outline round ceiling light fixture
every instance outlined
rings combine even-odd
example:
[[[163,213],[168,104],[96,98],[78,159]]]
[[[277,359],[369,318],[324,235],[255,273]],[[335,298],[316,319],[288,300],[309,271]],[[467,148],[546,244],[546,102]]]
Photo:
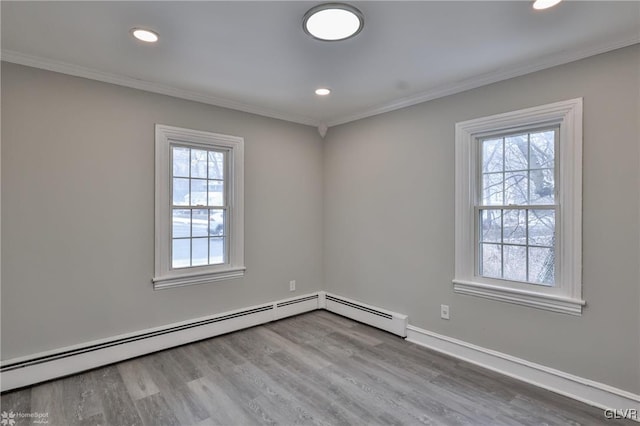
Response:
[[[533,3],[533,8],[537,10],[542,10],[553,7],[554,6],[561,2],[563,0],[535,0],[534,5]]]
[[[141,41],[149,43],[153,43],[158,41],[159,37],[157,33],[150,30],[139,28],[131,28],[131,34],[137,39]]]
[[[358,34],[362,29],[364,25],[364,18],[362,13],[356,8],[347,4],[339,3],[325,3],[312,8],[303,16],[303,28],[304,32],[319,40],[328,41],[336,41],[345,40]]]
[[[325,96],[330,94],[331,92],[331,90],[327,88],[319,88],[315,90],[315,94],[321,96]]]

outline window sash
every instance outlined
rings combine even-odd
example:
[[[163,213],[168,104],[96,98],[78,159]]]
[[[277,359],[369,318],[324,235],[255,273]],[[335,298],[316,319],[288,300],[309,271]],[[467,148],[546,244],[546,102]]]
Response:
[[[507,131],[496,132],[475,136],[476,164],[476,189],[474,199],[474,267],[475,275],[484,279],[513,282],[536,286],[549,287],[553,288],[557,286],[560,273],[560,265],[558,253],[559,247],[558,229],[560,221],[559,196],[560,185],[559,178],[559,139],[560,127],[559,123],[550,123],[543,126],[527,126]],[[551,168],[545,167],[531,168],[531,134],[540,133],[554,131],[554,153],[553,164],[554,186],[554,204],[546,204],[516,203],[502,204],[488,204],[484,202],[484,182],[483,175],[488,174],[502,174],[502,198],[504,202],[506,173],[527,172],[527,198],[531,199],[530,176],[530,171],[547,170]],[[553,239],[554,261],[554,275],[553,284],[547,285],[543,283],[529,281],[529,247],[543,247],[541,246],[530,246],[529,241],[528,228],[529,230],[528,215],[530,210],[554,210],[555,214]],[[482,244],[490,244],[482,241],[482,212],[488,210],[498,210],[502,212],[501,225],[501,242],[490,243],[501,246],[501,277],[488,276],[483,274],[482,256]],[[505,210],[527,210],[525,244],[513,244],[504,242],[504,228],[503,223]],[[522,169],[506,170],[506,159],[505,138],[527,135],[527,154],[526,158],[528,168]],[[517,280],[504,278],[504,246],[525,247],[525,280]],[[501,171],[484,173],[483,168],[484,163],[483,142],[493,139],[502,139],[502,148]]]
[[[527,126],[500,132],[487,133],[475,136],[475,157],[477,162],[475,166],[476,174],[476,190],[474,196],[474,206],[495,207],[501,206],[512,207],[522,206],[522,207],[534,205],[530,203],[520,204],[513,203],[497,205],[483,203],[483,174],[484,176],[483,165],[484,161],[482,147],[483,141],[500,138],[503,139],[502,162],[503,167],[501,172],[489,172],[485,174],[490,174],[494,173],[503,175],[503,194],[504,192],[505,173],[527,172],[543,170],[547,170],[551,167],[531,168],[530,166],[531,162],[530,155],[531,150],[530,145],[530,140],[528,141],[527,160],[529,167],[526,169],[505,170],[505,160],[506,154],[504,148],[504,138],[525,134],[539,133],[554,130],[554,161],[553,165],[554,175],[554,203],[544,205],[558,206],[560,196],[559,192],[561,186],[559,169],[560,131],[560,124],[556,122],[554,123],[549,123],[543,126]],[[528,193],[529,199],[531,191],[529,187]],[[530,181],[530,174],[528,178]]]
[[[521,283],[527,285],[541,286],[544,288],[553,288],[557,286],[560,275],[560,265],[558,253],[559,247],[559,205],[530,205],[516,206],[511,205],[507,206],[474,206],[475,228],[475,261],[474,268],[477,276],[486,279]],[[530,244],[529,226],[529,210],[547,210],[554,211],[554,220],[553,245],[534,245]],[[530,254],[529,248],[549,248],[553,249],[554,255],[554,272],[553,283],[549,284],[530,280]],[[524,240],[524,244],[504,242],[504,210],[525,210],[527,214]],[[516,280],[504,277],[504,246],[519,247],[525,248],[525,272],[526,280]],[[489,241],[482,240],[482,213],[489,210],[501,211],[501,237],[499,242]],[[483,246],[488,244],[498,245],[501,246],[501,276],[499,277],[483,274]]]
[[[169,147],[169,197],[171,204],[168,211],[169,217],[169,270],[185,270],[229,264],[229,248],[230,232],[229,219],[231,215],[229,203],[229,193],[231,189],[229,181],[229,150],[212,148],[192,143],[180,143],[170,142]],[[208,165],[206,178],[192,177],[192,169],[190,163],[188,177],[178,176],[178,178],[189,178],[190,205],[179,205],[173,204],[174,180],[175,176],[173,170],[175,147],[190,149],[190,156],[193,149],[205,151],[207,155],[211,152],[223,154],[223,174],[222,179],[212,179],[209,175],[209,169]],[[207,236],[193,237],[193,210],[207,210],[207,221],[210,221],[211,210],[222,210],[224,229],[222,235],[211,235],[209,231]],[[190,237],[173,237],[173,214],[175,210],[190,210]],[[189,266],[173,266],[173,244],[175,240],[188,240],[190,245]],[[192,180],[204,180],[207,184],[207,203],[203,205],[192,205]],[[207,263],[199,265],[193,265],[193,239],[207,239]],[[223,181],[223,205],[218,205],[209,204],[208,181]],[[221,239],[223,246],[223,263],[211,263],[211,239]]]

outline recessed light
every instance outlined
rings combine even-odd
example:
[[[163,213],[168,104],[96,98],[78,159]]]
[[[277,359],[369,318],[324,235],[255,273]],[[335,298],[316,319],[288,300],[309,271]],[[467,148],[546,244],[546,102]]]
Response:
[[[137,39],[145,42],[152,43],[157,42],[159,38],[157,33],[149,30],[138,28],[133,28],[130,33]]]
[[[561,2],[563,0],[535,0],[534,5],[533,3],[533,8],[537,10],[541,10],[549,8],[554,6]]]
[[[321,96],[325,96],[330,94],[331,92],[331,90],[327,88],[320,88],[315,90],[315,94]]]
[[[308,34],[317,39],[325,41],[336,41],[348,39],[356,35],[362,30],[364,23],[364,18],[361,12],[356,8],[347,4],[337,3],[327,3],[312,8],[303,16],[303,30]]]

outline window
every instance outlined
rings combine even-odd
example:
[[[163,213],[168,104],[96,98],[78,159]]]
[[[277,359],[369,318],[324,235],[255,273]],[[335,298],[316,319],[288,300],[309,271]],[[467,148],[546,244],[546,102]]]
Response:
[[[456,179],[455,276],[453,281],[455,292],[572,314],[580,315],[585,302],[581,298],[581,164],[582,142],[582,99],[578,99],[457,123],[456,128]]]
[[[156,171],[155,228],[156,236],[154,289],[188,285],[240,277],[244,275],[243,234],[243,138],[160,125],[156,125]]]
[[[481,277],[497,278],[553,286],[555,282],[555,250],[556,232],[555,219],[558,207],[555,195],[556,146],[559,127],[552,127],[483,137],[476,140],[480,151],[478,167],[482,176],[478,181],[478,193],[476,198],[475,211],[478,246],[478,272]]]

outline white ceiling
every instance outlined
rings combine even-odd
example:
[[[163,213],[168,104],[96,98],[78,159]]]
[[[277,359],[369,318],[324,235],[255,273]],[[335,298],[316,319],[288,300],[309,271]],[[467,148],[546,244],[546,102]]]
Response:
[[[361,10],[365,17],[365,27],[357,37],[343,42],[323,42],[312,39],[302,31],[301,22],[305,11],[323,1],[249,2],[17,2],[1,1],[2,59],[116,83],[312,125],[334,125],[640,42],[640,2],[566,1],[547,11],[533,11],[530,1],[477,1],[349,2]],[[159,44],[146,45],[133,39],[128,30],[139,26],[153,29],[160,34]],[[332,95],[323,98],[315,95],[313,90],[322,86],[331,87]]]

